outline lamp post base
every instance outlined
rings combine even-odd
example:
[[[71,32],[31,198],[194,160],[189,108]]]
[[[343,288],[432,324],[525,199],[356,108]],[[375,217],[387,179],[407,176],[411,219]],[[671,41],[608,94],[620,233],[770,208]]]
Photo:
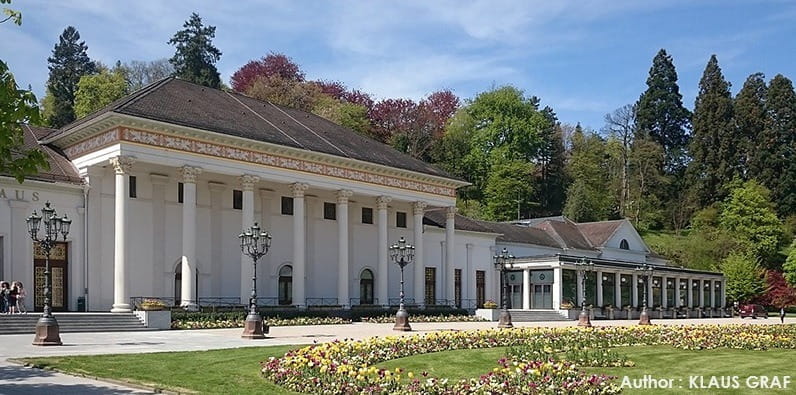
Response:
[[[651,325],[651,323],[649,315],[646,309],[644,309],[640,315],[640,319],[638,325]]]
[[[32,344],[36,346],[59,346],[63,344],[60,338],[59,326],[55,318],[51,316],[47,317],[42,316],[37,322],[36,327],[36,331],[33,343]]]
[[[590,320],[589,314],[587,313],[585,309],[582,309],[580,315],[579,313],[579,318],[577,326],[582,327],[592,327]]]
[[[499,317],[498,328],[512,328],[514,327],[512,321],[511,314],[506,309],[502,310]]]
[[[266,326],[261,316],[258,314],[249,313],[246,318],[243,333],[241,334],[241,338],[250,339],[265,339],[266,337],[263,331],[267,332]]]
[[[405,309],[401,308],[397,312],[395,318],[395,324],[392,330],[401,331],[412,331],[411,327],[409,323],[409,317],[408,313]]]

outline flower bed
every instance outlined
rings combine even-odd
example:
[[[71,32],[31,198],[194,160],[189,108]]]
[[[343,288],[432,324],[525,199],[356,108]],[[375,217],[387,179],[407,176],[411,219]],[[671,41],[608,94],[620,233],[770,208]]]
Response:
[[[587,329],[575,328],[526,328],[436,332],[423,335],[400,337],[378,337],[357,341],[350,340],[325,343],[290,351],[281,358],[272,358],[262,364],[262,372],[264,377],[292,391],[315,393],[423,393],[433,394],[454,393],[559,393],[615,393],[620,391],[609,376],[589,375],[579,370],[577,363],[554,359],[560,354],[576,350],[599,350],[623,346],[667,344],[682,349],[710,349],[723,347],[759,350],[770,348],[796,349],[796,325],[700,325],[693,326],[608,327]],[[524,351],[499,361],[499,366],[478,378],[455,381],[432,378],[421,372],[419,376],[402,370],[390,371],[374,368],[374,364],[392,359],[427,353],[461,349],[473,349],[524,346]],[[626,363],[620,357],[613,362]]]
[[[482,317],[466,315],[454,315],[410,315],[409,319],[412,323],[419,322],[474,322],[485,321]],[[382,315],[384,316],[362,317],[362,322],[373,323],[392,323],[396,320],[394,315]]]
[[[234,318],[211,320],[173,320],[171,324],[171,329],[207,329],[230,328],[244,328],[245,316],[239,318]],[[285,318],[274,317],[265,319],[268,326],[273,326],[321,325],[344,324],[351,324],[350,320],[337,317],[305,317]]]

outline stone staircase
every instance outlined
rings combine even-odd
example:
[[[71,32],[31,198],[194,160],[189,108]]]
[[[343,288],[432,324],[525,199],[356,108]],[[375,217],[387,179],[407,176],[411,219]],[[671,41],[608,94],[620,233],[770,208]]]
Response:
[[[510,312],[513,322],[529,322],[552,321],[570,321],[570,320],[557,311],[551,310],[512,310]]]
[[[129,313],[125,314],[121,313],[53,313],[59,325],[60,333],[79,332],[105,332],[128,331],[141,331],[148,330],[135,314]],[[37,312],[20,315],[0,315],[0,335],[7,334],[34,334],[36,323],[42,314]]]

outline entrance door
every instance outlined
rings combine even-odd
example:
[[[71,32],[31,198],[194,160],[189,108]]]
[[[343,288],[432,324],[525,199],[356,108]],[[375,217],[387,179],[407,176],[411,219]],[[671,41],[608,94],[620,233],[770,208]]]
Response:
[[[52,311],[65,311],[69,308],[67,304],[68,298],[68,247],[67,243],[60,242],[55,244],[50,253],[51,279],[52,283],[51,288],[51,299],[50,303]],[[43,311],[44,301],[45,271],[46,265],[46,255],[39,243],[34,243],[34,311]]]
[[[517,285],[513,284],[509,286],[510,293],[509,295],[510,303],[509,308],[516,309],[521,309],[523,305],[522,302],[522,285]]]
[[[552,288],[550,284],[534,284],[531,299],[533,309],[552,309]]]

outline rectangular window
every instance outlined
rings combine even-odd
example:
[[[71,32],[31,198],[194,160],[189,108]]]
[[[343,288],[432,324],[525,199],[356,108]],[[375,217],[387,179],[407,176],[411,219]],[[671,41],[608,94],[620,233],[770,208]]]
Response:
[[[184,201],[184,184],[181,182],[179,182],[178,185],[178,203],[183,203]]]
[[[602,298],[603,306],[610,305],[616,307],[617,305],[615,299],[616,290],[615,285],[615,275],[612,273],[604,273],[601,278],[602,284]]]
[[[621,283],[620,285],[621,293],[621,305],[623,308],[631,305],[632,297],[632,275],[628,275],[622,274],[620,279]]]
[[[323,209],[324,220],[325,219],[330,220],[336,220],[336,205],[333,203],[328,202],[324,202]]]
[[[573,308],[579,305],[579,297],[577,294],[577,272],[574,270],[562,269],[562,299],[561,304],[565,306],[564,308]]]
[[[242,191],[240,190],[233,190],[233,209],[242,210],[243,206],[243,198]]]
[[[129,176],[129,197],[132,198],[137,198],[137,180],[136,176]]]
[[[362,207],[361,216],[361,222],[364,224],[373,224],[373,209],[369,207]]]
[[[478,270],[476,273],[476,303],[478,308],[482,308],[485,301],[485,292],[486,284],[485,275],[485,271]]]
[[[407,226],[407,221],[406,212],[396,212],[396,227],[401,228],[406,228]]]
[[[671,278],[667,278],[665,283],[667,295],[666,302],[668,307],[676,307],[675,302],[675,279]]]
[[[462,281],[461,277],[462,271],[461,269],[455,269],[454,276],[455,280],[454,301],[457,308],[462,308],[462,293],[461,291]]]
[[[436,268],[432,267],[425,267],[425,305],[432,306],[436,304],[436,294],[435,290],[436,284]]]
[[[293,198],[291,197],[282,196],[281,199],[281,214],[284,215],[293,215],[294,211],[293,202]]]
[[[662,277],[652,277],[652,296],[648,301],[649,305],[655,308],[662,306]]]

